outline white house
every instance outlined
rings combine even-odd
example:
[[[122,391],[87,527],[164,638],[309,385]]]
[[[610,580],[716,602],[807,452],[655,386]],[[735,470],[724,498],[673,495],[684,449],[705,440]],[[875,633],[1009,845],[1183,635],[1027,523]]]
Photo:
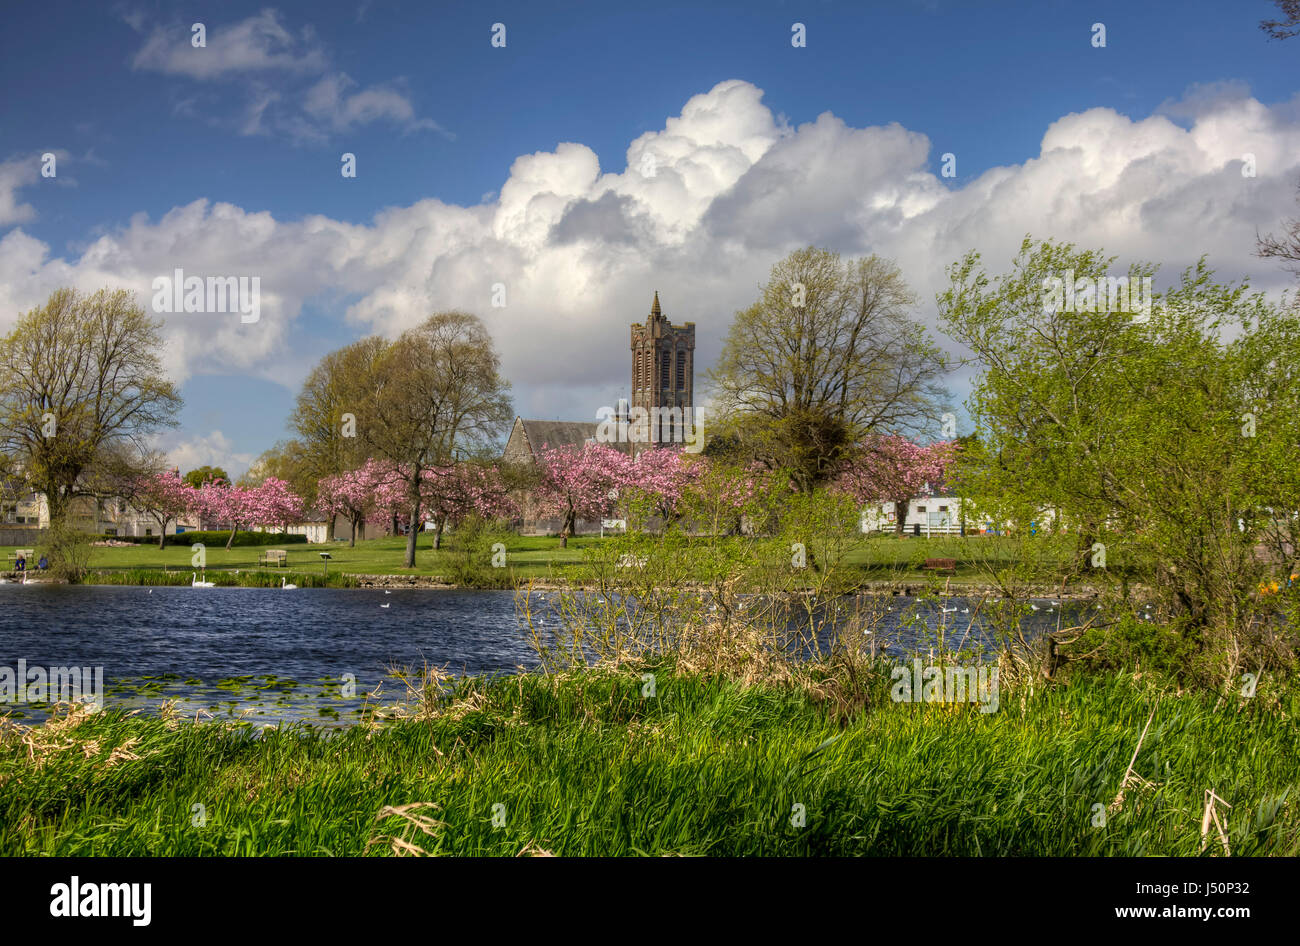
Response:
[[[948,496],[921,496],[907,503],[903,510],[905,533],[911,535],[961,534],[960,498]],[[893,532],[897,530],[897,515],[894,502],[886,502],[864,507],[860,524],[862,532]],[[973,524],[968,523],[968,532]]]
[[[278,526],[255,525],[251,527],[252,531],[265,531],[269,532],[299,535],[305,535],[309,544],[323,543],[330,540],[328,533],[330,522],[329,516],[316,510],[308,510],[298,521],[290,523],[286,526]]]
[[[904,534],[916,536],[961,534],[963,522],[961,498],[948,495],[922,495],[908,502],[904,511]],[[860,523],[863,533],[874,532],[892,533],[898,529],[894,502],[885,502],[863,508]],[[1008,523],[995,521],[968,502],[965,514],[965,535],[1002,535],[1009,527]],[[1044,510],[1030,525],[1030,531],[1050,526],[1056,519],[1053,510]]]
[[[161,527],[157,519],[133,507],[124,500],[115,498],[103,499],[82,496],[73,499],[70,510],[71,520],[78,529],[91,534],[130,537],[156,537]],[[30,493],[0,503],[0,525],[44,529],[49,528],[49,510],[45,495],[41,493]],[[166,535],[173,535],[198,528],[197,521],[184,516],[180,521],[170,520],[166,526]]]

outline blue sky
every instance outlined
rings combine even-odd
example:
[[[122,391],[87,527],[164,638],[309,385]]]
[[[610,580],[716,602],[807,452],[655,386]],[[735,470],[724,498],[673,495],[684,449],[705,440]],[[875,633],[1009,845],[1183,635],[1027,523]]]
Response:
[[[1225,277],[1248,275],[1267,289],[1286,285],[1283,273],[1252,258],[1253,233],[1280,225],[1300,177],[1299,39],[1271,42],[1257,24],[1277,11],[1271,2],[988,2],[653,4],[356,3],[55,3],[11,6],[0,43],[0,329],[62,284],[131,286],[147,305],[151,278],[172,272],[260,275],[266,302],[256,326],[206,315],[168,315],[169,361],[187,400],[182,427],[163,441],[182,465],[222,461],[234,471],[282,436],[298,383],[320,354],[370,332],[393,334],[439,308],[464,307],[483,316],[499,341],[520,414],[588,420],[627,388],[627,323],[644,318],[655,287],[670,318],[698,323],[701,368],[714,356],[729,320],[784,251],[811,242],[849,254],[879,252],[897,259],[922,299],[917,316],[930,321],[944,266],[971,247],[1002,264],[1025,232],[1094,244],[1180,268],[1204,252]],[[628,157],[656,152],[663,172],[647,183]],[[1234,160],[1258,154],[1258,176],[1244,180]],[[195,50],[188,40],[192,22],[205,23],[208,46]],[[493,311],[489,287],[504,283],[511,302]],[[357,178],[339,175],[341,153],[357,155]],[[57,176],[38,176],[44,152],[58,155]],[[942,153],[956,155],[957,177],[939,177]],[[807,48],[791,47],[794,22],[806,24]],[[495,22],[506,24],[506,48],[490,45]],[[1106,47],[1092,46],[1092,24],[1105,24]]]

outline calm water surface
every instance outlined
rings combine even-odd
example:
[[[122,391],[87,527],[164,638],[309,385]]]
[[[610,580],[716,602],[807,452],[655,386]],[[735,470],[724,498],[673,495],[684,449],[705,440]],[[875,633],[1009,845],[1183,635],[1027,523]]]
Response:
[[[103,667],[107,706],[153,710],[165,699],[176,699],[181,710],[266,723],[297,719],[324,725],[348,724],[361,716],[361,697],[379,687],[376,702],[390,704],[405,698],[405,687],[388,674],[391,667],[437,666],[455,673],[496,673],[536,667],[536,659],[518,625],[513,591],[297,589],[0,585],[0,666],[17,671],[19,658],[30,667]],[[903,619],[913,601],[894,597],[885,623],[875,634],[901,658],[929,646],[926,628],[948,623],[950,639],[966,636],[969,647],[984,641],[979,625],[966,635],[972,603],[954,598],[946,603],[955,612],[939,615],[938,605],[920,605],[921,621]],[[0,705],[22,723],[45,718],[47,706],[27,703]],[[1039,630],[1055,627],[1060,615],[1045,601],[1029,621]],[[343,698],[344,674],[356,677],[356,697]]]

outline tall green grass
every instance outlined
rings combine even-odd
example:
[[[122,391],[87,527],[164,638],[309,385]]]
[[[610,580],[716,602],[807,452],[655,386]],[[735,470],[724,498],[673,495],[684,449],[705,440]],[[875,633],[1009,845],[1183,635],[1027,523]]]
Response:
[[[0,854],[115,855],[382,855],[408,844],[430,854],[511,856],[541,850],[560,855],[1198,855],[1205,789],[1232,804],[1226,821],[1233,855],[1300,854],[1300,770],[1294,690],[1216,705],[1214,694],[1164,692],[1127,674],[1094,677],[1031,692],[1002,689],[1000,710],[986,715],[973,706],[891,703],[883,664],[868,686],[866,707],[840,723],[812,688],[738,684],[656,669],[655,697],[643,697],[643,668],[465,680],[415,718],[328,733],[299,727],[255,733],[247,726],[104,714],[43,730],[4,729],[0,745]],[[1097,807],[1113,803],[1151,709],[1156,712],[1133,769],[1147,784],[1130,781],[1122,805],[1097,826]],[[1216,835],[1206,854],[1223,853]]]

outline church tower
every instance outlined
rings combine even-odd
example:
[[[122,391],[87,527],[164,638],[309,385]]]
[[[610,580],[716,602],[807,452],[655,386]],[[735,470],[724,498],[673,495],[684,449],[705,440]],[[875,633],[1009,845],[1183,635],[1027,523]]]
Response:
[[[693,365],[695,342],[695,323],[688,322],[676,327],[662,314],[656,290],[650,313],[645,322],[631,324],[632,380],[632,407],[645,409],[651,423],[650,440],[658,444],[681,443],[686,435],[681,425],[693,423]],[[636,444],[633,451],[648,448],[647,444]]]

